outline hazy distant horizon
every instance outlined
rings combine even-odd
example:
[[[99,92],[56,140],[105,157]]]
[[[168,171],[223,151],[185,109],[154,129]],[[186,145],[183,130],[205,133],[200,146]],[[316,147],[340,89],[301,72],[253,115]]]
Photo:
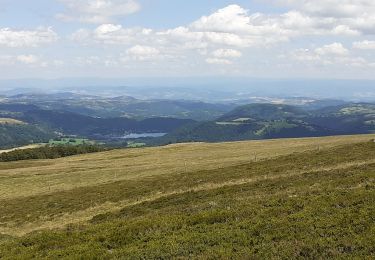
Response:
[[[54,93],[67,91],[91,94],[118,96],[127,94],[137,97],[147,96],[148,92],[156,92],[151,96],[156,98],[158,90],[164,94],[168,92],[173,92],[175,97],[183,98],[185,93],[188,99],[195,99],[199,100],[199,95],[206,95],[201,100],[207,100],[212,94],[224,96],[228,94],[228,98],[234,95],[239,96],[243,93],[247,95],[259,96],[288,97],[311,97],[323,99],[337,99],[361,101],[375,101],[375,80],[348,80],[326,79],[266,79],[219,77],[216,78],[208,77],[148,78],[134,78],[118,78],[114,79],[94,78],[65,78],[45,80],[46,79],[30,79],[0,80],[0,93],[6,95],[7,93],[16,94],[28,92],[35,92]]]

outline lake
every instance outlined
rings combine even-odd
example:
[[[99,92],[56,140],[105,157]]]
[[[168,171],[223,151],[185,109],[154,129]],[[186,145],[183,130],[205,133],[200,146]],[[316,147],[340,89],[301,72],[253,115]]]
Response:
[[[166,133],[129,133],[131,134],[127,134],[123,136],[122,135],[122,139],[130,139],[147,138],[154,138],[161,137],[166,135]]]

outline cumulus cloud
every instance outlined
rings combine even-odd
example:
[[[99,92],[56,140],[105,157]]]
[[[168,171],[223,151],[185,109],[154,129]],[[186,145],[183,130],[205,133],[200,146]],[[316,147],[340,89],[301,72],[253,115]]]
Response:
[[[250,22],[250,18],[247,10],[238,5],[230,5],[226,7],[221,9],[208,16],[204,16],[199,19],[191,24],[191,28],[197,31],[222,32],[230,33],[237,32],[246,32],[249,30]]]
[[[354,17],[370,11],[372,12],[375,11],[375,5],[374,1],[370,0],[360,0],[356,1],[350,0],[276,0],[276,2],[296,8],[304,12],[315,16],[326,17],[337,17],[341,18],[350,17]]]
[[[36,30],[13,30],[9,28],[2,28],[0,31],[0,46],[11,47],[15,48],[26,47],[37,47],[42,44],[46,44],[54,42],[58,39],[57,33],[56,33],[50,28],[40,28]]]
[[[60,67],[64,65],[64,61],[57,59],[46,60],[37,55],[31,54],[22,54],[18,55],[0,55],[0,66],[27,66],[31,68],[42,67],[47,67],[51,66],[56,67]]]
[[[121,66],[125,63],[142,65],[142,61],[151,61],[146,66],[179,60],[177,64],[188,64],[193,68],[197,62],[217,65],[250,64],[249,59],[239,59],[249,53],[248,49],[253,49],[254,61],[259,58],[264,66],[273,65],[274,59],[284,50],[286,57],[297,64],[312,64],[319,65],[350,64],[358,66],[374,64],[366,60],[372,58],[367,53],[365,58],[351,56],[358,50],[368,50],[375,49],[375,45],[371,34],[375,34],[375,3],[367,0],[314,0],[273,0],[291,8],[279,13],[258,13],[235,4],[229,5],[197,18],[190,23],[171,28],[157,29],[138,27],[129,27],[116,22],[116,17],[124,16],[138,11],[140,7],[136,0],[59,0],[67,6],[66,12],[59,15],[60,19],[90,23],[98,23],[93,27],[82,28],[70,35],[70,39],[83,44],[87,48],[104,51],[96,56],[80,57],[71,57],[71,61],[83,66]],[[27,31],[17,31],[5,28],[0,30],[0,46],[17,47],[35,47],[57,40],[57,35],[50,27]],[[42,60],[37,61],[27,55],[11,57],[15,63],[42,64]],[[307,39],[311,42],[310,49],[298,48]],[[338,41],[345,43],[353,42],[351,51]],[[333,43],[325,45],[321,43],[324,38],[331,39]],[[3,62],[10,57],[2,57]],[[293,47],[289,42],[293,41]]]
[[[122,29],[122,26],[120,25],[108,24],[104,24],[96,28],[95,33],[99,35],[107,34],[116,32]]]
[[[365,59],[366,58],[351,55],[350,51],[344,47],[341,43],[332,43],[334,44],[325,45],[321,47],[313,49],[298,49],[293,51],[289,54],[282,57],[289,60],[290,59],[296,61],[304,66],[314,65],[319,66],[333,66],[340,67],[344,66],[349,67],[373,67],[374,63]]]
[[[325,25],[325,29],[334,33],[348,35],[371,34],[375,34],[375,2],[371,0],[360,0],[356,1],[350,0],[276,0],[276,2],[287,6],[293,8],[304,16],[313,20],[317,23],[321,23],[321,27]]]
[[[147,46],[137,45],[127,49],[126,54],[132,58],[132,59],[144,61],[144,60],[148,60],[153,59],[159,57],[160,51],[157,49],[153,47]]]
[[[102,24],[95,29],[91,31],[87,29],[82,28],[73,33],[70,38],[75,41],[80,42],[86,44],[94,43],[122,45],[140,44],[144,42],[148,42],[152,39],[150,37],[153,31],[151,29],[143,28],[123,28],[122,25],[112,24]]]
[[[39,58],[37,56],[33,55],[20,55],[16,57],[17,61],[18,61],[25,64],[34,64],[39,62]]]
[[[224,65],[231,65],[233,62],[229,60],[225,59],[215,58],[207,58],[205,61],[209,64]]]
[[[327,55],[333,55],[344,56],[349,54],[349,50],[344,47],[341,43],[331,43],[333,44],[326,45],[322,47],[316,49],[315,51],[317,54],[322,56]]]
[[[353,43],[353,48],[363,50],[375,50],[375,41],[371,41],[366,40],[362,41],[358,41]]]
[[[209,16],[205,16],[188,25],[160,31],[155,31],[145,28],[124,28],[120,25],[108,24],[103,24],[98,27],[89,35],[86,30],[82,30],[78,31],[73,35],[75,39],[86,39],[90,36],[95,40],[99,40],[105,43],[128,44],[134,41],[138,43],[148,42],[152,42],[156,44],[168,44],[178,46],[185,49],[202,49],[202,48],[226,46],[241,47],[249,47],[258,45],[273,44],[279,42],[288,41],[292,33],[280,27],[277,20],[261,14],[248,14],[248,11],[237,5],[230,5],[213,13]]]
[[[212,53],[213,56],[217,58],[239,58],[243,55],[242,54],[240,51],[232,49],[218,49]]]
[[[332,63],[333,58],[334,59],[341,59],[349,56],[349,50],[344,47],[341,43],[335,43],[326,45],[310,50],[312,49],[298,49],[295,51],[293,51],[291,57],[296,60],[301,61],[316,61],[326,63]]]
[[[301,1],[305,4],[297,4],[297,2],[292,0],[287,3],[294,6],[297,10],[293,10],[279,14],[272,14],[252,13],[238,5],[233,4],[218,10],[209,15],[203,16],[189,24],[169,29],[156,31],[146,28],[124,28],[123,26],[110,23],[104,23],[92,31],[81,29],[72,35],[72,38],[81,41],[88,40],[111,44],[127,44],[125,45],[138,44],[143,45],[151,42],[156,45],[163,45],[176,48],[185,49],[195,49],[199,50],[211,48],[246,48],[260,46],[271,46],[278,43],[287,42],[295,38],[309,36],[334,36],[339,35],[352,37],[371,32],[375,27],[375,19],[369,14],[356,17],[320,17],[314,16],[314,12],[306,12],[305,7],[315,3],[311,1]]]
[[[134,13],[140,10],[140,5],[137,1],[133,0],[58,0],[67,6],[67,13],[61,13],[56,15],[57,18],[66,21],[77,21],[85,23],[95,23],[93,24],[107,23],[111,22],[113,18],[124,16]]]

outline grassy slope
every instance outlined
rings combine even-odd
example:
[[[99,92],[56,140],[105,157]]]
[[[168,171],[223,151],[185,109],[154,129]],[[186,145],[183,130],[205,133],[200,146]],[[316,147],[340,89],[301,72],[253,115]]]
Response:
[[[55,258],[59,256],[110,257],[210,257],[243,257],[249,254],[260,257],[335,257],[369,256],[375,252],[375,204],[374,180],[375,176],[375,144],[370,142],[336,147],[332,146],[368,140],[374,137],[366,136],[332,138],[215,144],[185,145],[129,151],[116,151],[94,155],[88,155],[54,161],[28,162],[24,164],[7,164],[9,170],[0,171],[2,181],[24,179],[38,185],[38,174],[47,175],[57,184],[49,190],[37,189],[29,191],[20,187],[31,187],[27,181],[18,183],[19,194],[9,188],[4,192],[0,206],[0,233],[15,235],[41,228],[60,227],[68,223],[86,220],[91,221],[72,225],[62,230],[48,231],[32,234],[14,240],[4,236],[0,241],[0,257],[39,257]],[[108,177],[106,181],[90,182],[74,186],[71,172],[81,175],[79,164],[91,161],[93,168],[103,164],[103,170],[88,170],[92,176],[97,178],[103,172],[117,169],[116,179]],[[251,163],[250,152],[256,151],[263,160]],[[185,168],[175,159],[181,157],[188,158],[189,166]],[[154,171],[139,166],[152,158],[147,164],[154,166]],[[66,167],[64,172],[56,166],[64,162]],[[107,169],[109,161],[113,164],[112,169]],[[157,159],[162,163],[156,168]],[[320,151],[315,148],[320,144]],[[128,169],[123,166],[128,163]]]
[[[11,124],[20,125],[27,124],[23,122],[15,119],[9,118],[0,118],[0,124]]]
[[[0,150],[0,154],[2,153],[6,153],[11,152],[16,150],[20,150],[31,149],[41,147],[45,145],[46,144],[31,144],[33,145],[28,145],[15,148],[11,149],[4,150]]]

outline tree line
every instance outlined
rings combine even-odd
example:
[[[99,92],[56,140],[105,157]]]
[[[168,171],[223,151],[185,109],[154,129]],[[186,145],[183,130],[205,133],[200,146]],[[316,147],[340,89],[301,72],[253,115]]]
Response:
[[[108,148],[96,145],[86,145],[70,146],[66,146],[60,145],[62,146],[46,146],[35,148],[19,150],[16,150],[0,154],[0,162],[5,162],[25,160],[38,159],[53,159],[75,155],[91,153],[99,152],[108,150]]]

